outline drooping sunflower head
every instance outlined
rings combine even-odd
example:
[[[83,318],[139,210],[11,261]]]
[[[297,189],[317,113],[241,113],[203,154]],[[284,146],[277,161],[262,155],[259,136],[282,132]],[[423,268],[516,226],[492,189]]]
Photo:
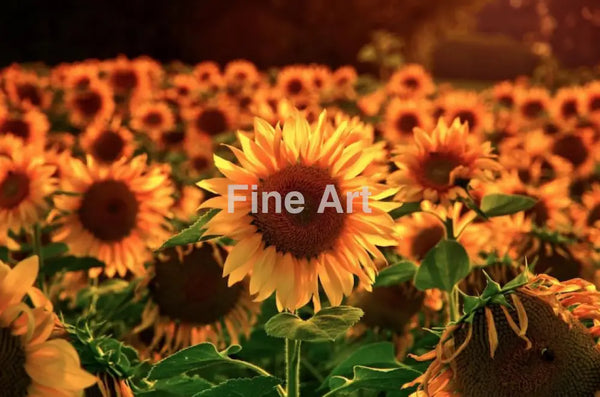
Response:
[[[396,71],[391,77],[387,85],[387,89],[389,93],[405,98],[422,98],[432,93],[435,89],[431,75],[420,65],[416,64],[409,64]]]
[[[384,136],[389,142],[396,143],[406,142],[411,139],[413,135],[413,131],[416,127],[427,130],[433,126],[433,121],[429,114],[428,110],[431,104],[425,101],[403,100],[398,98],[393,98],[387,106],[385,113],[385,121]]]
[[[493,299],[479,300],[476,306],[457,323],[446,328],[435,351],[421,357],[421,359],[434,359],[426,373],[416,381],[428,395],[487,396],[492,390],[494,396],[586,396],[593,397],[600,389],[600,349],[597,344],[598,328],[596,321],[600,306],[600,294],[593,285],[580,279],[560,282],[549,276],[541,275],[529,278],[524,285],[496,292]]]
[[[318,292],[319,280],[333,305],[339,305],[343,295],[348,295],[354,287],[353,275],[357,275],[362,284],[371,285],[376,268],[373,257],[385,260],[376,246],[395,245],[393,237],[393,222],[386,212],[396,205],[376,200],[392,193],[361,174],[376,153],[365,149],[365,142],[346,143],[354,137],[344,122],[330,134],[324,126],[326,119],[324,112],[313,127],[297,113],[282,126],[274,128],[263,120],[255,119],[253,140],[243,133],[238,134],[243,150],[231,148],[239,162],[238,166],[215,155],[215,165],[226,177],[201,181],[198,185],[220,196],[205,201],[201,207],[222,209],[207,224],[207,233],[228,236],[238,241],[224,265],[224,275],[229,275],[229,283],[234,284],[250,272],[250,294],[258,293],[257,300],[264,300],[275,291],[279,308],[294,309],[302,306],[312,299],[319,307]],[[263,194],[285,197],[289,192],[297,192],[304,204],[288,201],[287,209],[276,198],[262,202]],[[358,193],[364,188],[372,194],[365,202],[371,210],[363,211],[363,200]],[[244,185],[234,192],[229,191],[229,185]],[[339,206],[334,203],[330,195],[340,198]],[[348,192],[355,192],[354,198],[348,198]],[[253,202],[259,206],[253,211]]]
[[[80,139],[80,143],[85,152],[93,157],[99,164],[110,164],[124,157],[130,158],[134,151],[133,140],[133,135],[128,129],[122,126],[118,121],[109,124],[100,122],[89,125]]]
[[[425,199],[436,203],[449,201],[465,194],[465,189],[472,180],[489,180],[493,178],[494,172],[500,170],[500,165],[496,161],[489,142],[481,143],[477,138],[470,134],[466,123],[461,124],[457,118],[449,127],[441,118],[436,127],[431,131],[427,131],[417,128],[414,132],[414,141],[396,148],[397,156],[393,159],[399,170],[391,174],[387,182],[400,189],[396,197],[399,201],[417,201]]]
[[[96,257],[106,263],[104,271],[109,278],[117,273],[122,277],[129,271],[135,274],[144,274],[144,262],[150,258],[150,249],[158,246],[169,236],[169,228],[166,218],[170,216],[170,209],[173,202],[173,188],[164,167],[146,165],[146,156],[138,156],[131,160],[124,158],[106,166],[100,166],[89,156],[87,164],[71,158],[69,174],[62,178],[62,190],[79,194],[59,196],[55,201],[55,207],[65,215],[58,219],[59,226],[53,234],[54,241],[61,241],[69,245],[70,251],[75,255]],[[92,272],[91,276],[96,276],[98,272]]]
[[[241,335],[248,335],[260,309],[260,304],[253,302],[248,293],[248,283],[240,283],[228,287],[226,279],[222,277],[222,267],[228,253],[221,247],[210,244],[201,245],[168,250],[159,254],[158,259],[154,263],[151,277],[149,281],[150,300],[144,314],[144,323],[154,324],[154,335],[149,349],[169,352],[207,341],[220,345],[238,342]]]

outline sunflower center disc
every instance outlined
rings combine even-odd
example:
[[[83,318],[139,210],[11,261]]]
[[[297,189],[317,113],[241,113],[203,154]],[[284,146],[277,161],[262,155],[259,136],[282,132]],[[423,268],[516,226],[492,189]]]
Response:
[[[161,137],[161,141],[166,145],[175,145],[180,143],[184,141],[185,137],[185,133],[181,131],[170,131],[172,132],[167,132],[162,134]]]
[[[162,116],[160,113],[156,112],[150,112],[144,116],[143,119],[143,123],[148,126],[152,127],[156,127],[161,125],[162,123]]]
[[[586,223],[587,223],[587,226],[593,226],[599,219],[600,221],[600,204],[597,204],[589,213]]]
[[[102,99],[99,93],[92,91],[88,91],[79,94],[75,100],[75,105],[77,108],[84,116],[89,118],[94,116],[98,113],[101,108],[102,104]]]
[[[498,336],[498,346],[493,360],[490,356],[486,318],[481,309],[474,317],[472,338],[465,350],[456,357],[453,364],[456,371],[456,381],[463,397],[487,397],[491,395],[502,397],[526,396],[533,397],[566,396],[593,397],[596,390],[600,390],[600,351],[596,348],[594,340],[578,321],[569,324],[556,315],[549,304],[537,297],[518,293],[528,317],[528,327],[526,335],[532,342],[532,348],[527,350],[525,341],[519,338],[511,328],[499,305],[491,306]],[[455,335],[455,346],[461,345],[466,335],[467,327],[463,326]],[[515,310],[510,307],[509,312],[517,325],[518,318]]]
[[[20,204],[28,195],[30,190],[29,182],[30,182],[29,178],[25,173],[9,171],[4,179],[0,184],[0,208],[13,208]]]
[[[289,94],[295,95],[299,94],[302,90],[303,89],[303,85],[301,81],[297,79],[293,79],[288,82],[287,86],[287,90]]]
[[[591,99],[589,102],[589,107],[590,111],[595,111],[600,110],[600,96],[596,96],[592,98]]]
[[[562,116],[565,118],[569,118],[577,115],[577,104],[575,100],[567,100],[562,104],[561,109]]]
[[[0,371],[0,388],[3,397],[26,397],[28,394],[27,389],[31,381],[25,369],[26,355],[18,336],[12,336],[10,328],[0,328],[0,363],[2,363],[2,368]]]
[[[22,84],[17,86],[17,95],[21,101],[29,101],[32,105],[37,106],[41,105],[42,99],[40,93],[38,89],[35,85],[31,84]]]
[[[576,167],[578,167],[586,161],[588,157],[588,151],[580,137],[573,135],[568,135],[554,142],[553,153],[565,159],[570,162]]]
[[[159,308],[160,313],[170,318],[198,325],[204,325],[213,323],[229,313],[239,300],[242,290],[242,284],[236,284],[227,288],[227,279],[222,277],[222,268],[216,260],[212,245],[205,244],[199,248],[195,248],[180,261],[176,251],[172,249],[165,252],[168,259],[162,262],[156,261],[155,276],[152,282],[151,289],[152,295]],[[223,261],[226,257],[226,252],[219,248]]]
[[[522,108],[522,112],[524,116],[531,119],[535,118],[539,116],[543,109],[543,105],[538,101],[528,101]]]
[[[450,153],[430,152],[422,165],[425,182],[425,184],[432,185],[439,188],[444,188],[448,186],[450,182],[450,174],[456,167],[460,165],[460,160]]]
[[[419,83],[418,80],[412,77],[408,77],[410,78],[406,78],[403,82],[404,86],[410,89],[414,90],[418,88],[419,87]]]
[[[456,118],[457,116],[462,124],[467,123],[470,129],[474,129],[476,126],[476,118],[473,112],[468,110],[463,110],[456,113]]]
[[[409,113],[401,115],[396,122],[396,128],[404,135],[412,133],[414,127],[419,126],[419,121],[416,115]]]
[[[138,80],[136,73],[132,70],[128,69],[120,69],[115,71],[112,77],[112,83],[114,87],[121,91],[129,91],[136,87]]]
[[[227,130],[227,121],[222,111],[215,109],[207,109],[202,111],[196,121],[196,125],[199,130],[204,132],[210,135],[216,135],[223,132]]]
[[[265,179],[258,187],[258,213],[251,214],[266,246],[274,246],[279,252],[292,254],[297,258],[309,258],[316,257],[323,252],[333,248],[334,244],[341,233],[344,225],[345,215],[346,197],[340,193],[337,183],[326,170],[314,166],[292,165],[279,171]],[[275,213],[275,199],[268,199],[268,213],[266,208],[262,208],[262,192],[278,192],[281,196],[283,201],[288,193],[294,191],[301,193],[304,198],[304,210],[296,215],[286,211],[282,203],[282,213]],[[335,208],[328,207],[321,213],[317,212],[327,185],[334,185],[344,213],[338,213]],[[328,202],[333,202],[330,196]]]
[[[28,123],[20,119],[6,119],[0,127],[0,133],[5,134],[11,134],[25,140],[29,139],[30,133],[30,129]]]
[[[119,134],[113,131],[108,130],[103,132],[102,132],[94,142],[92,148],[92,152],[96,158],[105,163],[111,163],[119,159],[122,153],[125,143]]]
[[[137,215],[139,208],[139,204],[134,194],[123,182],[114,180],[104,180],[106,181],[95,182],[84,194],[78,213],[81,222],[84,227],[98,239],[109,242],[113,242],[118,241],[129,235],[136,224]]]

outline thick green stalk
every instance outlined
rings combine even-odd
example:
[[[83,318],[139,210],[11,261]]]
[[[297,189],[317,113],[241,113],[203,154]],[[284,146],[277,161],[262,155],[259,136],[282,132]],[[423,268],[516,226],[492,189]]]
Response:
[[[300,373],[301,351],[301,341],[295,341],[286,338],[285,346],[286,352],[286,391],[287,397],[300,397]]]

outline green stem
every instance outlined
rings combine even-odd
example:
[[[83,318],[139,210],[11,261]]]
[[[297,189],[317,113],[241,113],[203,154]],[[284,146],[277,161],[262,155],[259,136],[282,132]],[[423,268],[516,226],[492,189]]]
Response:
[[[34,252],[38,257],[40,273],[43,275],[42,270],[44,267],[44,260],[42,252],[42,236],[41,227],[39,223],[35,223],[33,231],[33,240]],[[42,291],[46,292],[44,286],[44,282],[43,278],[38,275],[38,280],[39,286]]]
[[[450,319],[450,321],[457,321],[460,317],[458,301],[458,289],[456,284],[453,289],[450,293],[447,294],[448,300]]]
[[[447,239],[450,240],[455,240],[456,238],[454,234],[453,221],[451,218],[446,218],[445,222],[444,222],[446,230]]]
[[[287,397],[300,397],[300,375],[301,341],[295,341],[286,338],[285,344],[286,358],[286,391]]]
[[[254,371],[261,375],[266,376],[273,376],[272,374],[260,367],[252,363],[241,360],[233,359],[229,359],[230,361],[235,363],[241,366],[245,367]],[[277,389],[277,391],[281,397],[285,397],[287,396],[286,392],[282,386],[278,384]]]
[[[319,383],[324,383],[322,382],[326,379],[320,373],[318,369],[313,366],[308,360],[302,359],[301,358],[301,363],[311,374]]]

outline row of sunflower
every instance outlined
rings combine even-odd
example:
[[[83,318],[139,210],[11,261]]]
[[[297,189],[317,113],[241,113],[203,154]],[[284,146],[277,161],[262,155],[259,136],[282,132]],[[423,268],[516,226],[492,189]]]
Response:
[[[213,62],[162,65],[151,59],[120,57],[54,66],[12,65],[0,73],[0,261],[0,356],[8,369],[0,372],[0,396],[120,396],[298,396],[315,396],[357,393],[361,395],[472,396],[592,396],[600,390],[600,293],[600,274],[600,81],[550,92],[521,78],[475,93],[436,83],[420,65],[405,65],[384,82],[360,75],[350,66],[333,69],[320,65],[296,65],[262,73],[250,61],[231,61],[222,69]],[[266,192],[300,192],[304,198],[304,211],[277,213],[271,201],[258,213],[252,200]],[[328,185],[335,187],[343,212],[333,206],[316,211]],[[231,185],[248,186],[232,200]],[[367,212],[359,192],[368,189]]]

